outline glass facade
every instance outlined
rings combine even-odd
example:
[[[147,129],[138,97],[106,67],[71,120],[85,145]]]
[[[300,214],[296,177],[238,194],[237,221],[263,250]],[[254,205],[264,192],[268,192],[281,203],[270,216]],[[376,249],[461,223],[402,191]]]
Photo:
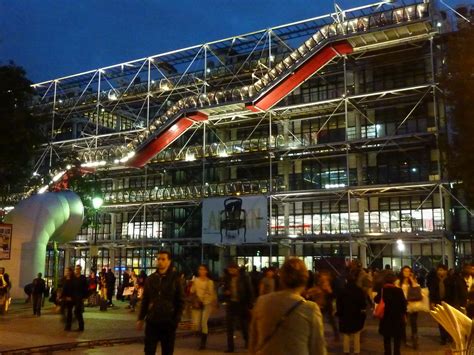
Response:
[[[402,40],[394,37],[389,45],[361,43],[372,39],[365,35],[354,39],[364,50],[333,60],[276,104],[270,112],[244,112],[245,102],[235,103],[242,112],[233,112],[227,101],[244,97],[237,85],[237,74],[242,84],[254,84],[266,75],[269,67],[286,57],[289,49],[274,41],[274,58],[258,57],[245,45],[226,59],[225,67],[219,67],[218,61],[205,62],[207,70],[191,69],[182,79],[194,83],[187,74],[208,81],[210,87],[223,89],[211,99],[218,103],[209,110],[210,120],[204,124],[197,124],[156,155],[144,169],[117,168],[103,171],[99,178],[105,204],[98,213],[99,227],[85,226],[69,248],[67,262],[83,264],[87,271],[91,263],[89,245],[96,242],[99,248],[98,266],[111,266],[120,275],[125,268],[153,272],[154,253],[163,248],[171,250],[179,270],[190,274],[201,261],[207,262],[216,273],[228,260],[237,259],[241,264],[260,268],[281,263],[288,254],[302,256],[310,268],[343,265],[349,256],[359,258],[367,265],[383,266],[386,262],[395,266],[417,263],[428,269],[440,260],[454,262],[450,252],[471,253],[472,218],[449,196],[456,188],[445,184],[446,155],[438,137],[446,133],[447,115],[442,99],[436,96],[434,86],[442,64],[442,50],[436,38],[432,47],[428,37]],[[208,197],[262,195],[268,198],[268,234],[273,244],[227,246],[201,245],[201,200]],[[152,69],[149,79],[137,75],[123,99],[141,123],[136,128],[144,127],[144,109],[150,119],[179,104],[188,87],[177,87],[179,80],[172,75],[177,94],[169,87],[152,96],[163,84]],[[386,24],[400,25],[415,18],[423,19],[427,12],[427,5],[421,3],[398,12],[391,10],[349,21],[345,30],[354,33],[374,29],[378,31]],[[131,121],[120,101],[109,103],[111,93],[105,93],[99,123],[106,129],[124,130]],[[78,153],[80,158],[89,161],[107,160],[120,155],[133,138],[127,138],[121,143],[105,141],[99,150],[83,149]],[[296,47],[308,39],[308,33],[299,29],[287,41]],[[318,25],[320,30],[326,28],[328,37],[344,32],[343,25]],[[82,110],[90,120],[97,120],[97,106],[88,107],[87,99]],[[186,60],[174,58],[173,75],[177,75]],[[200,96],[185,103],[204,107],[206,97]],[[396,249],[396,239],[406,240],[406,250],[402,253]],[[225,73],[239,67],[243,70],[237,73]],[[151,95],[145,95],[141,90],[149,90]]]

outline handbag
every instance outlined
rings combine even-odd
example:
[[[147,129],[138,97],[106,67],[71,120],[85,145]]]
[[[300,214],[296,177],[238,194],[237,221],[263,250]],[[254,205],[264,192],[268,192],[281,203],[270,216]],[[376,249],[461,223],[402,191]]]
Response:
[[[204,308],[204,304],[203,303],[199,298],[196,293],[192,293],[190,299],[191,307],[192,309],[199,310]]]
[[[303,299],[301,299],[294,304],[279,320],[276,325],[274,329],[270,334],[266,336],[258,350],[256,352],[257,355],[261,354],[261,352],[263,349],[268,343],[275,335],[281,326],[293,311],[297,309],[302,303],[307,302]]]
[[[421,288],[422,299],[418,301],[414,301],[408,302],[407,308],[407,312],[409,313],[424,312],[430,312],[429,292],[427,288],[423,288],[422,290]]]
[[[378,319],[383,319],[384,315],[385,307],[385,303],[383,297],[383,289],[382,287],[381,294],[381,298],[379,303],[377,304],[376,305],[373,312],[373,316]]]
[[[132,286],[130,287],[125,287],[123,291],[123,296],[129,296],[133,295],[133,294],[135,290],[136,289]]]
[[[423,298],[420,286],[414,287],[410,286],[408,289],[407,296],[407,300],[408,302],[421,301]]]

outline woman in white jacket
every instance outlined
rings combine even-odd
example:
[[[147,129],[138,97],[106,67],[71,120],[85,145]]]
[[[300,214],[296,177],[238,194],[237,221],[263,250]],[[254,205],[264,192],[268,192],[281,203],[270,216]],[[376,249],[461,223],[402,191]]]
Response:
[[[191,301],[193,323],[195,331],[200,332],[201,334],[201,341],[199,349],[202,350],[206,348],[208,332],[208,321],[209,317],[217,299],[217,296],[213,281],[209,277],[209,271],[207,265],[200,265],[198,269],[198,277],[194,278],[190,291],[192,302]]]
[[[417,304],[422,300],[421,288],[416,279],[410,266],[404,266],[401,270],[400,274],[399,279],[395,281],[395,286],[402,288],[404,294],[407,301],[407,316],[411,329],[411,334],[413,349],[418,350],[418,312],[415,306]],[[407,347],[406,324],[402,334],[402,339]]]

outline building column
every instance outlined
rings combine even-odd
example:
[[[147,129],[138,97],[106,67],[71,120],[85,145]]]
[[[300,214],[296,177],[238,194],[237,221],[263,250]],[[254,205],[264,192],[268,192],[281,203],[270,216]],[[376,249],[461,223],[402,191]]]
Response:
[[[71,266],[70,263],[70,255],[71,247],[70,247],[66,245],[64,249],[64,258],[65,260],[64,265],[64,269],[65,269]],[[61,274],[60,276],[62,276]]]
[[[287,237],[289,237],[290,233],[289,227],[290,221],[290,208],[289,203],[285,203],[287,202],[283,203],[284,217],[284,235]]]
[[[286,258],[291,256],[291,248],[290,244],[288,244],[280,243],[278,246],[278,256],[282,256]],[[279,266],[281,266],[280,264]]]
[[[454,246],[452,242],[447,238],[444,236],[443,235],[444,250],[445,256],[446,254],[447,264],[448,268],[450,269],[454,268],[455,257],[454,252]]]
[[[109,247],[109,268],[112,269],[113,273],[115,270],[114,271],[115,266],[115,248],[113,247]]]
[[[363,268],[367,268],[367,247],[365,243],[366,242],[363,242],[359,244],[359,260]]]

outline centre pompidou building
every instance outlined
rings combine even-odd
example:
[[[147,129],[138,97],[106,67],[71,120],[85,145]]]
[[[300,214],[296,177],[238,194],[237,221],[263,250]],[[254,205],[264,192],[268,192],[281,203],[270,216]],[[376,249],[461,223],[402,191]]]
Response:
[[[177,268],[188,273],[203,260],[217,273],[231,259],[256,268],[280,264],[288,254],[302,257],[309,267],[339,267],[349,258],[357,258],[365,265],[380,267],[388,263],[396,268],[406,264],[428,269],[442,260],[453,266],[456,256],[471,254],[469,213],[460,206],[454,186],[446,178],[446,158],[439,140],[447,131],[447,112],[437,80],[443,65],[442,33],[451,25],[432,2],[413,0],[398,4],[382,2],[347,10],[336,9],[334,13],[35,84],[34,113],[49,116],[50,143],[41,151],[36,166],[37,172],[54,178],[49,187],[66,175],[72,165],[86,173],[83,178],[99,183],[104,205],[96,212],[97,222],[85,226],[74,242],[59,246],[61,266],[82,263],[88,271],[93,256],[97,256],[98,267],[109,266],[121,273],[124,268],[153,271],[155,251],[164,248],[172,251]],[[241,201],[253,196],[265,197],[264,239],[259,242],[203,243],[205,200],[220,196],[232,206],[215,222],[227,230],[249,227],[250,212],[243,211]],[[52,250],[46,257],[52,268]]]

